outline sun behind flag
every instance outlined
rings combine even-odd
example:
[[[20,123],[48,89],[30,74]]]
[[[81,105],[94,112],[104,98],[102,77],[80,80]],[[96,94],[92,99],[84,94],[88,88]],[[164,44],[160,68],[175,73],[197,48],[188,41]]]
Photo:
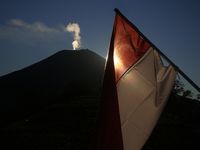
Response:
[[[167,101],[169,95],[173,86],[176,75],[176,70],[170,65],[165,67],[163,64],[159,54],[151,44],[141,35],[139,30],[131,23],[118,11],[116,11],[114,26],[106,65],[103,86],[101,120],[101,129],[100,141],[98,147],[99,150],[140,150],[143,146],[150,135],[157,122],[158,119]]]

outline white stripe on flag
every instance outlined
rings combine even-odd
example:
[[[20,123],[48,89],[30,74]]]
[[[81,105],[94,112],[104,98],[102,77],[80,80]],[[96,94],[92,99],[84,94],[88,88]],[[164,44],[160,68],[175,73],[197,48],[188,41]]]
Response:
[[[151,133],[165,105],[168,97],[170,93],[175,79],[176,72],[172,66],[167,67],[163,66],[160,58],[158,53],[154,49],[150,48],[141,59],[126,72],[120,79],[117,84],[117,88],[119,105],[121,122],[123,139],[124,146],[124,150],[140,150]]]

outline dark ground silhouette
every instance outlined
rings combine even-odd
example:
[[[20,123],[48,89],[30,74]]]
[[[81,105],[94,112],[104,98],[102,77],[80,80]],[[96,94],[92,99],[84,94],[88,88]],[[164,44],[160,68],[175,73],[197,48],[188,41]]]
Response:
[[[96,54],[88,50],[73,51],[63,50],[44,60],[28,67],[13,73],[0,77],[0,139],[0,149],[4,150],[8,149],[35,150],[93,150],[94,143],[96,138],[96,131],[97,121],[100,103],[100,94],[105,60]],[[196,149],[200,148],[198,144],[200,137],[200,102],[175,95],[172,94],[166,107],[160,119],[151,136],[142,150],[166,150],[189,149]]]

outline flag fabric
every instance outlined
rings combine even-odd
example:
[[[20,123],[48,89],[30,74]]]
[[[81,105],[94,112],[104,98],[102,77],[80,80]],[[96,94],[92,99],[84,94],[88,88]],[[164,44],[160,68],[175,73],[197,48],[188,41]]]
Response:
[[[121,14],[117,12],[115,18],[115,20],[105,70],[104,81],[103,81],[101,121],[100,136],[98,147],[99,150],[140,150],[146,142],[157,122],[173,86],[176,75],[176,71],[171,65],[165,66],[162,61],[161,57],[152,44],[141,35],[140,31]]]

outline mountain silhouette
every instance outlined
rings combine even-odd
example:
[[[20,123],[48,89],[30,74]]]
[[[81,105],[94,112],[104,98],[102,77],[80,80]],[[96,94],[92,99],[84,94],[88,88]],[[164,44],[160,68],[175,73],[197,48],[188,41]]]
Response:
[[[104,71],[105,59],[90,50],[85,49],[76,51],[70,50],[63,50],[37,63],[25,68],[1,77],[0,78],[0,149],[7,150],[13,149],[30,150],[93,150],[96,138],[98,114],[100,107],[100,96]],[[176,95],[172,92],[167,105],[150,137],[144,146],[142,150],[159,150],[194,149],[199,148],[200,130],[200,102],[198,101]]]
[[[21,70],[12,73],[4,76],[0,77],[0,89],[1,93],[0,108],[0,114],[3,119],[0,121],[12,121],[29,114],[49,105],[59,103],[67,100],[67,98],[74,97],[90,95],[90,96],[94,95],[95,96],[99,94],[102,78],[105,59],[101,57],[93,52],[88,50],[80,50],[76,51],[68,50],[63,50],[39,62]]]
[[[54,149],[77,149],[91,149],[91,141],[95,132],[96,123],[99,106],[99,99],[104,67],[105,59],[93,52],[87,49],[83,50],[63,50],[37,63],[23,69],[4,76],[0,77],[0,118],[0,136],[2,140],[0,142],[0,149],[33,149],[49,150]]]

